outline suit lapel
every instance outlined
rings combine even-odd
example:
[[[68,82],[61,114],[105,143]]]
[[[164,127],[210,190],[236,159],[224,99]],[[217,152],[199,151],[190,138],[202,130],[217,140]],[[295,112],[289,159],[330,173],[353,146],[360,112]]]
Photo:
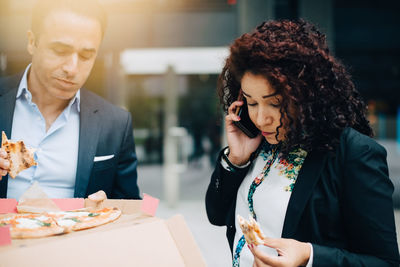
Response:
[[[1,109],[0,116],[0,132],[4,131],[9,138],[11,138],[12,123],[15,106],[16,98],[19,82],[21,79],[21,74],[15,76],[4,78],[4,83],[0,85],[0,105]],[[0,183],[0,198],[6,198],[7,194],[8,175],[3,177]]]
[[[80,119],[79,144],[78,155],[78,161],[76,178],[75,189],[75,197],[85,197],[96,151],[98,141],[100,126],[100,116],[98,113],[98,109],[95,103],[91,101],[91,98],[86,90],[82,89],[81,92]]]
[[[300,219],[306,205],[319,178],[324,165],[325,164],[326,156],[324,153],[314,151],[308,154],[301,169],[297,178],[296,183],[289,201],[287,209],[282,233],[282,237],[287,238],[292,238],[296,230]]]

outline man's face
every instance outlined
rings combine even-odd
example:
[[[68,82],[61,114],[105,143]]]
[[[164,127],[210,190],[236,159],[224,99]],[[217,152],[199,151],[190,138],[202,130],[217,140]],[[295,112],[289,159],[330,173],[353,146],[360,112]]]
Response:
[[[29,88],[34,91],[47,94],[51,97],[63,100],[71,99],[87,80],[92,68],[101,42],[102,36],[101,26],[99,22],[92,18],[82,16],[66,10],[59,10],[51,13],[45,18],[39,36],[35,36],[32,32],[28,32],[28,50],[32,57],[32,64],[28,80]]]

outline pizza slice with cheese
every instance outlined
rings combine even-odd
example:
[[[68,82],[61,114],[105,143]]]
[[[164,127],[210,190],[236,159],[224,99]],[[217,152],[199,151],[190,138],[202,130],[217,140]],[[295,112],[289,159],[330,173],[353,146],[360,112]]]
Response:
[[[66,231],[64,228],[56,224],[55,220],[52,217],[45,214],[16,214],[11,216],[0,219],[0,226],[10,226],[10,232],[11,238],[16,239],[38,238],[62,234]]]
[[[267,237],[265,235],[260,228],[259,223],[258,225],[257,221],[253,219],[255,218],[249,217],[249,221],[248,221],[241,216],[237,215],[238,222],[247,243],[249,244],[260,245],[264,244],[263,240]]]
[[[34,149],[28,149],[25,145],[23,141],[18,141],[14,142],[9,140],[8,139],[4,131],[2,131],[2,141],[1,148],[4,149],[7,154],[7,158],[10,162],[10,166],[8,172],[11,177],[14,178],[16,177],[18,173],[33,166],[38,165],[34,159]]]
[[[56,222],[60,226],[65,228],[66,232],[83,230],[95,227],[106,224],[110,222],[114,221],[119,218],[121,214],[121,210],[117,208],[103,208],[103,209],[87,211],[86,210],[80,211],[81,210],[76,211],[54,212],[49,212],[48,215],[52,217]]]
[[[0,218],[0,227],[9,225],[10,229],[11,238],[16,239],[39,238],[68,233],[74,231],[78,231],[95,227],[117,220],[121,215],[121,210],[117,208],[104,208],[102,209],[89,211],[85,210],[51,212],[39,214],[15,214],[5,217]]]

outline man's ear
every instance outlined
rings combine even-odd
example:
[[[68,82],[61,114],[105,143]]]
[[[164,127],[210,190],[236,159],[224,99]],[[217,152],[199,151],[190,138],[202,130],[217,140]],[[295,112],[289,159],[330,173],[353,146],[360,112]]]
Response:
[[[27,34],[28,40],[27,49],[30,55],[33,55],[33,52],[36,45],[36,38],[34,33],[30,30],[28,30]]]

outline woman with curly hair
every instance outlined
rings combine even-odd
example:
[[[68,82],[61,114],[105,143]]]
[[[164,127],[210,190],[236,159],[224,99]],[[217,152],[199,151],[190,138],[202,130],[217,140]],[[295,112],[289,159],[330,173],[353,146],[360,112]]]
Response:
[[[312,25],[302,20],[296,21],[266,21],[253,31],[236,39],[230,48],[230,54],[219,78],[218,91],[223,108],[227,114],[225,118],[228,147],[221,151],[207,191],[206,206],[208,217],[212,225],[227,226],[227,236],[233,256],[233,266],[351,266],[399,266],[399,257],[392,201],[393,185],[389,179],[385,149],[371,138],[373,134],[365,115],[366,107],[344,67],[329,51],[325,37]],[[236,215],[255,218],[266,236],[263,245],[256,246],[246,243]],[[251,121],[260,132],[253,139],[235,125],[242,120],[236,113],[237,108],[247,109]]]

